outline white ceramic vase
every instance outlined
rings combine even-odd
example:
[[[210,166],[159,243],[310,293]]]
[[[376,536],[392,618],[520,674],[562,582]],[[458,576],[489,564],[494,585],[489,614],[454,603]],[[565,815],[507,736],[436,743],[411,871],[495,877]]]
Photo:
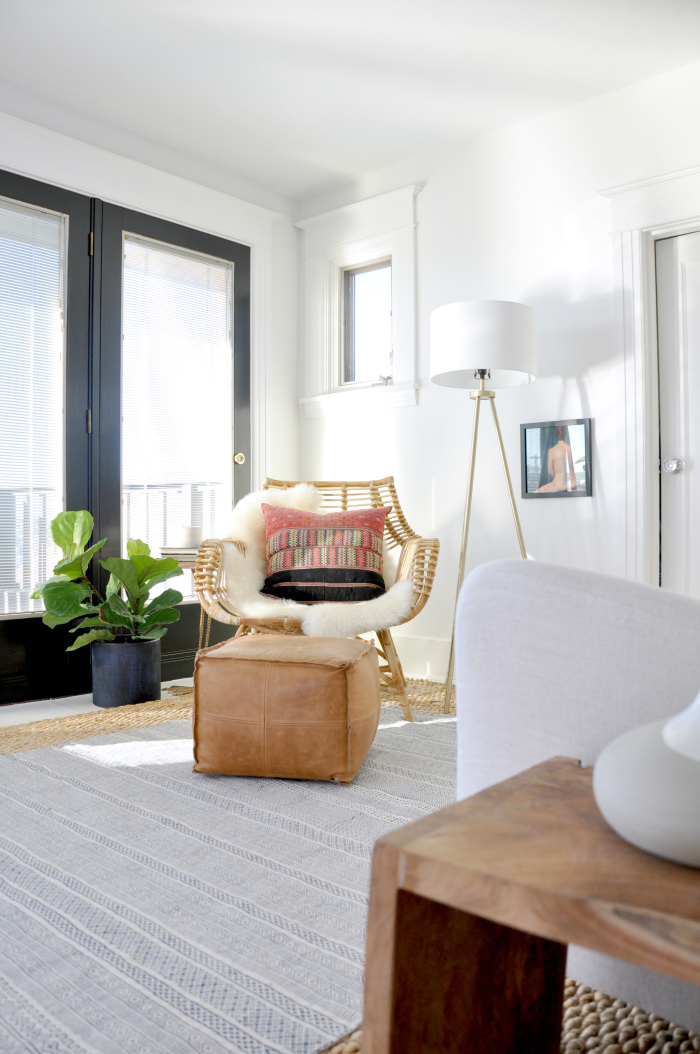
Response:
[[[624,839],[644,850],[679,863],[700,867],[700,694],[691,707],[669,720],[660,720],[629,731],[616,739],[603,750],[594,767],[593,788],[597,804],[606,821]]]
[[[191,526],[171,527],[169,531],[169,545],[175,548],[199,548],[203,539],[203,526]]]

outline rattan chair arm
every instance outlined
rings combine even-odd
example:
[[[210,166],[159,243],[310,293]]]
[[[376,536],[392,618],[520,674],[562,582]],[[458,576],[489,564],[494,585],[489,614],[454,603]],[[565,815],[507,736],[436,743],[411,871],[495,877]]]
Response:
[[[413,582],[415,600],[411,612],[401,623],[410,621],[423,609],[429,598],[433,584],[440,546],[439,540],[434,538],[424,538],[416,537],[410,539],[403,544],[397,570],[396,581],[409,580]]]
[[[224,543],[235,544],[244,557],[246,548],[243,543],[235,539],[207,539],[199,546],[194,572],[195,589],[201,605],[206,614],[217,621],[231,625],[239,625],[243,616],[232,605],[225,584],[223,565]]]

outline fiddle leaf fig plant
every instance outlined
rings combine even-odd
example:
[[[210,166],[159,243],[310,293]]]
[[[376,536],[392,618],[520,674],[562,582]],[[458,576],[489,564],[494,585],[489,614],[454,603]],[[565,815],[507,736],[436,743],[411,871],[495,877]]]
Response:
[[[110,574],[104,597],[86,576],[90,561],[108,539],[103,539],[86,549],[94,528],[93,518],[87,510],[61,512],[51,521],[51,535],[64,556],[56,565],[52,576],[32,593],[33,599],[42,599],[46,610],[42,621],[51,628],[81,619],[69,632],[85,631],[65,650],[74,651],[94,641],[114,641],[118,640],[145,641],[158,639],[167,632],[168,625],[178,621],[180,614],[176,607],[184,598],[176,589],[167,589],[149,601],[150,590],[156,585],[183,573],[174,558],[154,558],[148,545],[140,539],[128,539],[127,558],[113,557],[99,561]]]

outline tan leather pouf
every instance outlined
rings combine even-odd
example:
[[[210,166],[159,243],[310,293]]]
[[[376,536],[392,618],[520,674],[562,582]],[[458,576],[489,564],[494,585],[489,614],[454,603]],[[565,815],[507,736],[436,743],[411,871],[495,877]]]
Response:
[[[267,634],[256,634],[233,639],[197,653],[194,678],[194,771],[202,773],[326,780],[349,783],[354,779],[376,734],[380,710],[378,654],[371,643],[363,640]]]

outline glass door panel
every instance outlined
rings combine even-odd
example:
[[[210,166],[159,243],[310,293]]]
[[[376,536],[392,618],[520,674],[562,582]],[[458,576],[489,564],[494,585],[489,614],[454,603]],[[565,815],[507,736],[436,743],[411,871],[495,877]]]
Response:
[[[64,352],[67,216],[0,198],[0,614],[25,613],[43,609],[41,602],[29,599],[33,588],[48,576],[60,555],[51,538],[50,521],[64,506]]]
[[[122,540],[124,551],[129,537],[143,538],[157,556],[163,546],[179,546],[178,529],[187,526],[201,527],[205,538],[220,536],[232,503],[233,383],[233,263],[128,233],[123,239],[122,350],[122,435],[121,446]],[[192,572],[187,571],[175,584],[186,596],[194,596]]]

